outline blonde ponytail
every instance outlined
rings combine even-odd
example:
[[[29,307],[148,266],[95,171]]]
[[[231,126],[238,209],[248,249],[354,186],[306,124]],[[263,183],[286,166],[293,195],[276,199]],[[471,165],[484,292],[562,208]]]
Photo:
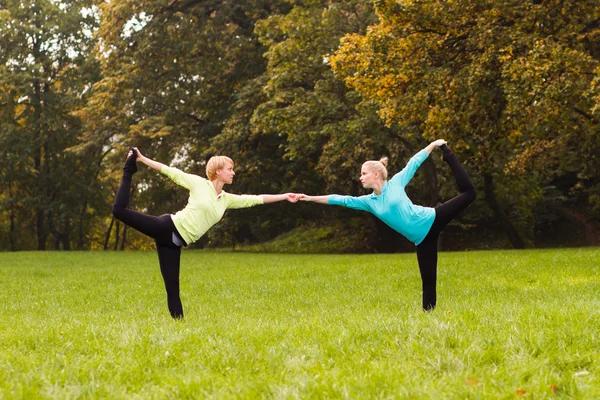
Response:
[[[363,166],[367,166],[371,171],[379,173],[383,180],[387,180],[388,175],[387,168],[388,163],[388,159],[387,157],[383,157],[378,161],[372,160],[366,161],[363,165]]]

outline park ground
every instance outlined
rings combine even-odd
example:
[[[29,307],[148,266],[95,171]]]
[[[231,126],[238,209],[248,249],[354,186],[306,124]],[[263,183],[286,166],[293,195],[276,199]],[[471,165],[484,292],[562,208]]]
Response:
[[[505,398],[600,398],[599,355],[600,349],[600,249],[592,248],[550,250],[441,252],[438,273],[438,308],[425,314],[420,307],[420,279],[414,254],[324,255],[264,254],[183,251],[181,281],[185,320],[173,321],[169,315],[155,252],[24,252],[0,254],[0,342],[0,398],[148,398],[157,399],[180,398]]]

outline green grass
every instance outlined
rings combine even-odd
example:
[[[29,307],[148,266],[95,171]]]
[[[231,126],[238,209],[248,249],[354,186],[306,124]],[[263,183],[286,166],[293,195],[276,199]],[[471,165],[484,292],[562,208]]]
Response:
[[[165,294],[154,252],[0,253],[0,398],[125,398],[129,399],[216,398],[453,398],[508,399],[519,398],[600,398],[600,249],[561,250],[441,253],[438,274],[438,309],[427,314],[420,310],[420,281],[414,255],[275,255],[189,251],[183,253],[182,292],[186,320],[176,322],[168,316]]]

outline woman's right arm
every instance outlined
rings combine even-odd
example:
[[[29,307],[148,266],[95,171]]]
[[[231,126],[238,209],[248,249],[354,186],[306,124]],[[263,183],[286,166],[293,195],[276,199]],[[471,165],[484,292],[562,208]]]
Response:
[[[189,190],[193,187],[194,183],[198,180],[202,180],[203,178],[192,174],[188,174],[183,172],[176,168],[166,166],[166,165],[148,158],[142,155],[138,148],[133,148],[137,150],[138,154],[136,161],[141,162],[151,168],[158,171],[170,178],[174,182],[179,185]]]
[[[407,165],[390,180],[390,183],[394,184],[398,184],[404,187],[408,184],[413,177],[417,170],[420,166],[431,153],[434,149],[443,145],[447,143],[444,139],[439,139],[431,143],[422,150],[416,154],[408,161]]]
[[[335,205],[357,210],[372,212],[368,203],[369,195],[357,197],[352,196],[336,195],[309,196],[304,194],[299,194],[299,200],[304,201],[310,201],[315,202],[320,204]]]
[[[321,204],[328,204],[329,196],[330,195],[313,196],[309,196],[305,194],[300,194],[298,198],[302,201],[313,202],[315,202]]]
[[[148,158],[142,155],[138,148],[133,147],[138,152],[138,156],[136,160],[137,162],[141,162],[151,168],[156,170],[160,172],[162,171],[162,169],[165,165],[161,163]],[[131,155],[131,150],[130,153]]]

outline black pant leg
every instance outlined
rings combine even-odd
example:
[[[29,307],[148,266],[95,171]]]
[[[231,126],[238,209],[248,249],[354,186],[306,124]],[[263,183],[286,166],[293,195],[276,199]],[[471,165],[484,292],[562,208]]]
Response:
[[[173,230],[166,232],[166,230],[171,229],[172,222],[168,221],[163,218],[144,214],[127,208],[131,183],[131,176],[124,174],[112,209],[112,213],[117,219],[142,233],[155,239],[167,233],[170,235]]]
[[[172,317],[176,319],[180,319],[183,318],[183,309],[180,297],[180,285],[179,281],[181,248],[173,244],[161,243],[158,240],[156,243],[160,266],[161,273],[163,278],[167,294],[167,299],[169,311]]]
[[[422,306],[425,311],[433,310],[435,308],[437,301],[436,287],[437,275],[437,265],[438,257],[437,244],[439,233],[437,230],[431,230],[427,236],[417,247],[417,256],[422,282]]]
[[[449,149],[447,145],[441,146],[443,154],[443,158],[446,163],[450,166],[458,188],[461,193],[471,191],[475,191],[475,188],[468,175],[458,160],[453,152]]]

